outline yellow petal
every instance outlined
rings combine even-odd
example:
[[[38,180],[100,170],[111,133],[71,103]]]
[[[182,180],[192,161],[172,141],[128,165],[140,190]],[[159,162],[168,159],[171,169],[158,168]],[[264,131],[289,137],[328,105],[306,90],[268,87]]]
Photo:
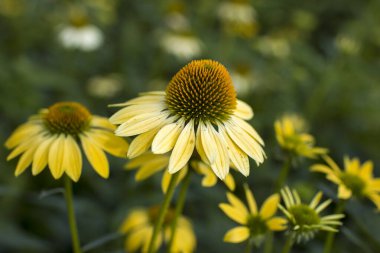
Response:
[[[185,166],[193,153],[195,145],[195,141],[194,124],[193,120],[190,120],[185,127],[178,138],[178,139],[170,157],[168,171],[172,174],[176,172]]]
[[[52,143],[49,151],[48,158],[49,166],[52,176],[56,179],[60,178],[62,175],[64,171],[63,167],[64,151],[64,146],[65,138],[64,134],[60,134]]]
[[[373,193],[369,195],[368,194],[368,198],[375,204],[378,211],[380,211],[380,194],[378,193]]]
[[[338,174],[342,172],[341,171],[339,167],[328,155],[325,155],[321,157],[323,157],[323,158],[333,171]]]
[[[230,191],[234,191],[235,189],[235,181],[232,175],[231,174],[227,174],[227,175],[224,181],[225,185],[227,186]]]
[[[7,157],[7,161],[8,161],[16,157],[29,149],[30,149],[30,147],[35,145],[35,143],[43,139],[42,134],[40,134],[35,136],[30,136],[28,139],[21,143],[14,149],[12,151]]]
[[[219,206],[226,215],[231,219],[240,224],[246,224],[247,222],[247,216],[245,212],[243,210],[239,209],[236,208],[230,205],[223,203],[221,204],[219,204]]]
[[[170,181],[173,175],[174,174],[171,174],[166,170],[163,175],[161,183],[162,192],[166,194]],[[179,176],[176,182],[176,186],[180,183],[188,172],[188,167],[186,166],[183,168],[178,172],[176,173],[179,173]]]
[[[43,140],[39,146],[37,148],[35,153],[34,154],[33,159],[32,170],[32,174],[35,175],[39,174],[47,165],[48,161],[48,156],[50,147],[52,143],[56,138],[57,137],[51,137]]]
[[[92,116],[90,126],[96,128],[102,128],[107,129],[111,131],[113,131],[117,128],[106,118],[97,116]]]
[[[264,146],[264,142],[260,136],[252,126],[245,121],[237,117],[233,116],[231,116],[231,118],[230,122],[233,122],[234,125],[238,126],[251,136],[254,139],[259,143]]]
[[[122,224],[119,230],[119,231],[123,233],[127,233],[132,230],[144,224],[150,223],[149,222],[149,218],[146,211],[142,209],[135,209],[129,214]]]
[[[214,164],[216,159],[217,153],[217,151],[215,147],[209,144],[213,143],[213,139],[210,132],[205,123],[201,122],[199,122],[199,124],[198,128],[200,128],[200,134],[202,146],[210,166],[211,165]]]
[[[235,115],[241,118],[246,120],[250,120],[253,116],[253,112],[251,107],[246,103],[240,100],[237,100],[236,111],[235,109],[234,115]]]
[[[209,187],[214,186],[217,182],[217,178],[216,176],[211,169],[211,168],[204,163],[199,161],[200,162],[194,162],[192,163],[192,167],[199,173],[203,175],[202,181],[201,183],[203,187]]]
[[[169,124],[160,129],[157,134],[154,138],[152,145],[152,152],[156,154],[163,154],[173,149],[178,138],[184,127],[184,120],[180,120],[175,123]]]
[[[338,188],[338,198],[343,199],[347,199],[351,197],[352,195],[352,194],[351,190],[346,187],[347,186],[341,185]]]
[[[354,158],[351,160],[350,161],[349,157],[345,156],[344,159],[345,171],[351,174],[357,175],[359,172],[360,163],[358,159],[359,158]]]
[[[163,159],[163,157],[166,157],[168,164],[169,158],[169,157],[165,155],[156,155],[149,152],[147,152],[135,158],[129,160],[125,167],[127,169],[133,169],[139,167],[140,167],[146,163],[148,161],[153,160],[159,157],[161,159]]]
[[[247,227],[239,226],[241,227],[236,227],[230,230],[225,234],[224,239],[225,242],[235,243],[239,243],[244,241],[248,239],[249,237],[249,230]]]
[[[76,183],[79,179],[82,171],[82,156],[78,145],[75,140],[71,136],[67,136],[65,139],[64,144],[64,159],[63,163],[64,169],[69,177]]]
[[[5,142],[5,146],[9,149],[11,149],[28,139],[37,134],[42,130],[42,128],[40,124],[30,123],[25,123],[18,127]]]
[[[249,188],[248,185],[245,184],[244,186],[245,192],[246,197],[250,211],[253,214],[257,214],[258,212],[257,205],[256,201],[252,192]]]
[[[148,150],[151,145],[155,135],[156,135],[159,129],[160,128],[155,128],[151,130],[137,136],[131,143],[129,147],[127,155],[129,159],[139,156]]]
[[[278,204],[280,199],[278,194],[274,194],[265,200],[265,201],[260,210],[260,215],[263,219],[267,219],[271,217],[276,213]]]
[[[359,173],[360,177],[364,179],[365,181],[370,180],[373,176],[373,163],[372,161],[368,161],[363,164],[362,163],[361,169]]]
[[[80,135],[80,138],[84,152],[85,153],[87,158],[91,165],[94,169],[100,176],[104,178],[108,178],[109,174],[109,166],[108,161],[104,152],[95,144],[93,142],[91,139],[84,135]]]
[[[127,121],[136,116],[139,115],[150,113],[158,113],[164,108],[162,104],[156,104],[158,103],[154,104],[146,104],[134,105],[126,107],[121,109],[113,115],[109,119],[112,124],[122,124]]]
[[[19,161],[18,162],[15,172],[15,176],[19,176],[22,172],[24,172],[27,167],[32,163],[33,156],[38,145],[38,143],[34,143],[34,145],[30,146],[28,150],[21,156]]]
[[[281,231],[286,229],[287,227],[287,220],[283,218],[279,217],[275,217],[270,219],[266,222],[266,223],[268,227],[271,231]]]
[[[149,161],[145,161],[147,162],[140,168],[136,174],[135,178],[137,182],[138,181],[145,180],[145,179],[162,170],[168,165],[168,161],[167,157],[157,157]]]
[[[234,194],[227,192],[227,198],[229,202],[230,202],[232,207],[235,208],[240,211],[243,215],[243,216],[247,217],[249,215],[248,211],[246,207],[241,200],[234,195]]]
[[[319,203],[321,199],[323,194],[321,193],[323,192],[318,192],[314,197],[310,203],[309,205],[311,209],[315,209]]]
[[[201,158],[201,159],[205,164],[209,165],[211,163],[208,159],[206,155],[205,151],[202,144],[202,137],[201,128],[198,126],[196,134],[196,149]]]
[[[137,252],[139,248],[143,247],[144,244],[147,239],[148,241],[151,236],[152,230],[149,226],[145,226],[138,229],[137,229],[130,233],[127,238],[125,243],[127,251],[128,252]]]
[[[107,152],[115,156],[120,157],[126,157],[128,149],[128,145],[129,146],[127,142],[121,138],[116,136],[111,132],[107,130],[93,129],[85,133],[90,138],[101,148]]]

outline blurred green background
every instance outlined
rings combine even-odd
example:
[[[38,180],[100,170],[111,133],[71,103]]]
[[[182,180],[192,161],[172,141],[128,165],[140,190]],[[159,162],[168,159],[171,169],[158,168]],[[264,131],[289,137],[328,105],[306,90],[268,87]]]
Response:
[[[360,157],[362,161],[369,159],[375,162],[375,175],[379,176],[380,150],[380,0],[324,0],[316,1],[232,0],[228,1],[206,0],[181,1],[85,0],[81,1],[33,0],[0,0],[0,142],[4,143],[12,131],[40,109],[59,101],[78,101],[87,106],[93,114],[109,116],[116,111],[106,105],[124,101],[143,91],[163,90],[173,74],[192,59],[209,58],[220,61],[229,69],[240,98],[253,106],[255,116],[251,123],[265,139],[268,159],[259,169],[252,162],[251,175],[247,179],[237,175],[237,195],[242,193],[241,183],[248,181],[259,203],[272,193],[272,187],[281,167],[281,153],[275,142],[273,122],[284,113],[297,112],[308,120],[311,133],[317,138],[317,145],[329,148],[331,156],[341,165],[344,154]],[[42,192],[61,187],[62,182],[54,181],[47,170],[35,178],[28,170],[17,179],[13,175],[17,160],[6,162],[7,151],[3,146],[0,150],[0,252],[71,252],[71,245],[63,196],[59,194],[41,197]],[[141,183],[134,182],[134,173],[123,170],[124,160],[110,157],[111,173],[109,180],[103,180],[86,164],[81,179],[74,187],[78,223],[82,244],[88,244],[115,232],[130,209],[137,206],[149,206],[159,203],[163,197],[160,191],[160,175]],[[193,177],[184,212],[192,219],[198,241],[197,252],[242,252],[244,245],[223,244],[222,238],[225,232],[235,224],[222,214],[216,204],[226,200],[224,183],[212,188],[201,188],[199,177]],[[369,202],[350,201],[343,229],[337,238],[335,252],[380,252],[380,217]],[[308,173],[309,161],[301,161],[291,173],[288,184],[297,188],[308,201],[318,188],[333,198],[336,188],[317,175]],[[117,238],[87,252],[123,252],[123,238]],[[322,233],[310,243],[294,247],[294,252],[321,252],[324,238]],[[274,246],[277,253],[283,243],[283,235],[277,235]]]

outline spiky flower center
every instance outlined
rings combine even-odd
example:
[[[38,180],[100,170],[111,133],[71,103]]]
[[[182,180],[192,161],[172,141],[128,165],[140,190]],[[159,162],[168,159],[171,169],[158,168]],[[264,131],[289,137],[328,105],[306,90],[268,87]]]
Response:
[[[236,107],[236,93],[232,83],[232,80],[226,68],[221,64],[212,60],[196,60],[189,63],[178,72],[175,75],[169,83],[166,90],[166,102],[170,111],[174,114],[185,118],[186,120],[193,119],[196,123],[200,121],[207,121],[214,122],[227,120],[233,112]]]
[[[341,178],[342,181],[345,186],[352,191],[353,194],[357,196],[361,196],[362,195],[366,184],[365,183],[359,176],[347,173],[342,173]]]
[[[77,135],[82,132],[86,130],[89,126],[91,115],[89,111],[85,107],[78,103],[74,102],[60,102],[55,104],[48,108],[48,112],[44,117],[45,124],[51,133],[61,133],[73,135]]]
[[[317,212],[312,208],[307,205],[303,204],[299,204],[301,205],[296,205],[290,208],[289,211],[292,215],[294,219],[294,224],[300,226],[301,228],[310,226],[317,225],[320,223],[320,218]]]

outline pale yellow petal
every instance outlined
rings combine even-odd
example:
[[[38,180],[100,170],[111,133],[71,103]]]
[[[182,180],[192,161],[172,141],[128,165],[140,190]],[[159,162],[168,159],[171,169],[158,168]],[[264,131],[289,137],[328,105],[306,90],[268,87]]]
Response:
[[[172,178],[173,174],[171,174],[166,170],[163,175],[161,183],[162,192],[166,194],[171,178]],[[179,174],[178,178],[176,182],[176,186],[181,182],[188,172],[188,166],[186,166],[176,173],[180,173]]]
[[[37,142],[43,138],[43,136],[44,135],[40,134],[35,136],[30,136],[28,139],[21,143],[15,148],[12,151],[7,157],[7,161],[8,161],[18,156],[24,152],[26,152],[32,146]]]
[[[122,124],[127,121],[136,116],[139,115],[150,113],[158,113],[165,108],[163,104],[159,104],[155,103],[157,104],[148,104],[132,105],[121,109],[111,116],[109,120],[112,124]]]
[[[93,129],[87,132],[86,131],[86,135],[94,141],[96,145],[97,145],[104,150],[109,153],[115,156],[120,157],[126,157],[128,149],[128,144],[126,141],[119,137],[115,136],[112,132],[106,130],[94,129]]]
[[[217,182],[217,178],[209,166],[204,163],[199,161],[200,162],[192,162],[192,167],[199,173],[203,175],[203,177],[201,183],[203,187],[209,187],[214,186]]]
[[[168,171],[172,174],[176,172],[185,166],[193,153],[195,145],[195,141],[194,124],[193,120],[190,120],[185,127],[178,138],[174,148],[170,157]]]
[[[33,157],[32,172],[33,176],[38,174],[47,166],[48,162],[48,156],[50,147],[52,143],[56,138],[57,137],[51,137],[43,140],[36,150]]]
[[[104,178],[108,178],[109,174],[109,166],[108,161],[104,152],[96,144],[95,145],[91,139],[84,135],[80,135],[80,138],[84,152],[85,153],[87,158],[91,165],[94,169],[100,176]]]
[[[263,146],[264,146],[264,142],[260,136],[252,126],[245,121],[237,117],[233,116],[231,116],[230,122],[235,125],[239,127],[245,131],[246,132],[259,143]]]
[[[91,124],[90,122],[91,127],[96,128],[102,128],[107,129],[111,131],[114,131],[116,128],[107,118],[103,117],[95,116],[93,115],[91,119]]]
[[[253,112],[251,107],[246,103],[240,100],[237,100],[236,111],[235,109],[234,115],[235,115],[241,118],[246,120],[250,120],[253,116]]]
[[[283,218],[279,217],[274,217],[270,219],[266,222],[266,223],[269,229],[269,230],[274,231],[281,231],[286,229],[287,227],[287,220]]]
[[[245,212],[232,206],[224,203],[221,204],[219,204],[219,206],[226,215],[231,219],[240,224],[246,224],[247,222],[247,216]]]
[[[154,139],[152,143],[152,152],[156,154],[163,154],[173,149],[176,143],[178,138],[184,127],[184,120],[180,120],[175,123],[169,124],[160,129]]]
[[[169,157],[165,155],[159,155],[153,154],[149,152],[147,152],[135,158],[129,160],[125,167],[127,169],[133,169],[139,167],[140,167],[146,163],[148,161],[153,160],[157,158],[163,159],[165,157],[168,164],[169,158]]]
[[[314,197],[310,203],[309,206],[311,209],[315,209],[319,203],[321,199],[323,194],[321,193],[323,192],[318,192]]]
[[[40,142],[41,141],[36,140],[36,141],[31,143],[31,145],[28,150],[26,150],[20,158],[17,164],[15,172],[15,176],[17,176],[24,172],[27,167],[32,163],[32,161],[35,151],[37,148]]]
[[[253,214],[257,214],[258,212],[257,203],[252,192],[249,188],[247,184],[244,185],[244,186],[246,198],[248,203],[248,207],[249,207],[251,213]]]
[[[147,178],[160,171],[167,167],[168,163],[168,159],[165,157],[157,157],[151,160],[147,160],[145,164],[138,170],[135,176],[136,181],[139,181],[144,180]]]
[[[265,200],[260,210],[260,215],[263,219],[267,219],[271,217],[275,214],[277,210],[277,206],[280,200],[280,198],[278,194],[274,194]]]
[[[351,190],[346,187],[347,186],[341,185],[338,188],[338,198],[343,199],[347,199],[351,197],[352,195],[352,194]]]
[[[49,150],[48,159],[49,166],[52,176],[56,179],[60,178],[62,175],[64,171],[63,167],[64,153],[64,146],[65,138],[64,134],[61,134],[53,141]]]
[[[133,140],[130,144],[127,155],[127,157],[131,159],[141,155],[149,149],[155,136],[159,130],[159,128],[155,128],[151,130],[139,135],[133,139]]]
[[[241,227],[236,227],[230,230],[225,234],[224,239],[225,242],[234,243],[239,243],[244,241],[248,239],[249,237],[249,230],[247,227],[239,226]]]
[[[196,134],[196,149],[201,158],[201,160],[205,163],[209,165],[210,163],[210,162],[207,157],[204,149],[202,143],[202,137],[201,128],[198,126]]]
[[[207,158],[206,162],[208,161],[210,166],[211,165],[214,164],[216,159],[217,153],[217,152],[216,148],[212,145],[209,145],[213,143],[213,139],[210,132],[205,123],[201,122],[199,122],[198,128],[200,129],[199,133],[200,135],[202,146],[204,151]]]
[[[79,180],[82,170],[82,156],[78,145],[75,140],[71,136],[67,136],[65,139],[64,144],[64,155],[63,168],[66,172],[69,177],[75,182]]]
[[[121,136],[132,136],[144,133],[153,129],[157,127],[169,116],[168,112],[165,111],[163,112],[146,113],[137,115],[128,120],[119,126],[115,132],[116,135]]]

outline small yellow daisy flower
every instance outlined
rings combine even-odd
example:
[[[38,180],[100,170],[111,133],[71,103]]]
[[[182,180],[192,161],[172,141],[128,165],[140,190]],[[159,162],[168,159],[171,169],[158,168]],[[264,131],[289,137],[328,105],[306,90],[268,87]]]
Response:
[[[245,103],[236,99],[236,93],[230,76],[225,67],[216,61],[208,60],[194,60],[177,72],[169,83],[165,92],[155,92],[143,93],[139,97],[123,103],[115,105],[125,107],[113,115],[109,120],[114,124],[120,124],[115,133],[119,136],[137,136],[131,143],[128,155],[130,159],[143,153],[151,147],[154,154],[162,154],[172,151],[170,156],[168,170],[172,174],[177,172],[186,165],[196,149],[203,162],[209,165],[217,176],[222,179],[226,178],[231,163],[245,176],[249,176],[249,165],[248,156],[252,158],[259,164],[264,161],[265,154],[262,148],[263,141],[256,131],[245,121],[253,117],[252,109]]]
[[[225,242],[235,243],[239,243],[251,238],[258,244],[263,240],[267,231],[280,231],[286,229],[286,219],[274,216],[277,211],[277,207],[280,199],[279,194],[274,194],[267,198],[259,211],[254,197],[248,186],[245,186],[245,192],[248,205],[248,209],[236,196],[231,193],[227,193],[227,197],[230,203],[223,203],[219,205],[223,212],[230,218],[241,225],[230,230],[225,234],[224,239]]]
[[[276,121],[274,126],[277,140],[280,145],[283,149],[291,152],[296,155],[302,156],[314,159],[319,155],[327,154],[328,150],[327,149],[314,146],[315,142],[314,137],[309,134],[305,133],[306,129],[306,124],[303,119],[296,115],[284,115],[281,119]]]
[[[109,165],[104,151],[118,157],[125,157],[128,149],[128,143],[113,134],[115,127],[105,118],[92,115],[85,107],[78,103],[74,102],[59,102],[46,109],[41,110],[39,114],[33,116],[25,123],[17,128],[8,139],[4,145],[9,149],[13,149],[7,158],[9,160],[21,155],[15,171],[16,176],[20,175],[30,164],[32,167],[32,174],[37,175],[48,165],[51,172],[54,178],[58,179],[62,176],[64,172],[75,182],[79,180],[82,170],[82,157],[80,146],[81,146],[88,160],[97,173],[104,178],[108,178],[109,174]]]
[[[158,218],[159,206],[155,206],[148,209],[139,208],[130,212],[130,213],[126,218],[120,228],[120,232],[127,234],[125,245],[127,252],[137,252],[140,248],[142,252],[147,252],[151,236],[153,232],[155,222]],[[190,253],[194,251],[196,247],[196,238],[191,224],[189,220],[183,216],[179,216],[177,222],[177,227],[170,253],[171,252],[176,253]],[[155,252],[160,248],[162,244],[166,244],[170,241],[171,235],[171,223],[174,217],[174,210],[169,209],[165,217],[163,228],[163,233],[160,233],[155,243]]]
[[[327,179],[338,185],[338,198],[343,199],[348,199],[354,196],[359,197],[366,197],[372,201],[376,206],[379,211],[380,209],[380,178],[373,178],[373,161],[367,161],[361,165],[358,158],[354,158],[344,157],[344,163],[345,171],[341,170],[337,164],[328,156],[323,156],[324,159],[328,165],[320,164],[316,164],[311,167],[311,170],[315,172],[320,172],[326,174]]]
[[[148,152],[144,153],[144,154],[132,159],[126,164],[125,169],[130,170],[137,169],[137,173],[135,175],[135,181],[141,181],[147,179],[155,174],[165,170],[162,177],[161,186],[164,193],[167,191],[172,175],[165,169],[168,167],[170,156],[166,154],[158,155]],[[202,186],[207,187],[211,187],[216,184],[218,179],[209,166],[199,160],[192,159],[190,167],[196,172],[201,175],[203,175]],[[223,180],[229,189],[233,191],[235,187],[235,182],[231,174],[228,174],[224,180]],[[178,185],[189,171],[189,167],[187,163],[179,172],[179,177],[176,183]]]
[[[339,232],[335,227],[343,224],[339,221],[345,216],[342,214],[336,214],[324,216],[320,214],[332,201],[329,199],[320,204],[322,196],[322,192],[318,192],[310,203],[309,205],[302,203],[297,191],[293,190],[292,191],[287,187],[281,189],[281,195],[286,207],[280,204],[279,203],[279,208],[286,216],[288,220],[288,230],[290,234],[296,242],[307,241],[313,238],[318,231],[322,231]]]

